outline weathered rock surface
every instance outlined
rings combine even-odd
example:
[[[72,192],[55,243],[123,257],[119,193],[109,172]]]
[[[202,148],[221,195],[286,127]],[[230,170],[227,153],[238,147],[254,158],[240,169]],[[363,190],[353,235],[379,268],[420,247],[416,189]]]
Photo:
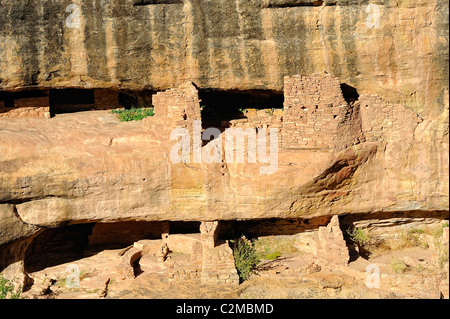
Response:
[[[56,1],[45,0],[29,5],[29,1],[15,1],[1,0],[0,5],[0,88],[8,90],[33,87],[105,87],[161,90],[175,87],[187,80],[193,81],[203,88],[230,89],[261,89],[282,90],[284,75],[307,74],[325,71],[339,77],[341,82],[356,87],[360,94],[377,94],[386,100],[402,104],[422,115],[442,112],[448,81],[448,0],[422,0],[418,1],[394,0],[379,2],[339,0],[312,1],[306,0],[241,0],[231,1],[211,0],[149,1],[127,0],[95,1],[90,0]]]
[[[195,134],[190,120],[201,120],[196,88],[187,82],[182,88],[161,93],[154,117],[141,122],[121,123],[111,112],[101,111],[59,115],[51,119],[0,119],[0,204],[2,215],[0,244],[3,244],[2,264],[15,270],[22,268],[27,246],[41,230],[70,224],[131,221],[221,221],[278,218],[301,218],[328,217],[340,214],[359,214],[409,212],[437,213],[441,217],[448,213],[448,105],[440,116],[423,120],[415,113],[398,104],[388,103],[375,96],[361,96],[357,103],[344,105],[338,95],[337,104],[309,105],[309,112],[301,103],[293,107],[304,113],[294,120],[300,133],[316,132],[310,137],[329,144],[311,147],[299,140],[295,148],[283,144],[279,147],[275,171],[268,175],[260,173],[264,163],[232,162],[211,163],[173,162],[171,152],[175,141],[170,140],[171,130],[184,127],[189,134]],[[319,99],[326,100],[336,90],[325,88],[324,84],[335,80],[328,75],[314,75],[312,84],[318,85]],[[286,96],[286,100],[301,98],[307,92],[301,84],[310,79],[298,77],[299,85],[293,96]],[[271,118],[247,119],[254,131],[262,123],[267,126]],[[170,121],[161,109],[176,106]],[[279,129],[283,140],[287,122]],[[202,148],[210,150],[212,141]]]
[[[135,221],[222,221],[279,218],[318,218],[344,214],[428,213],[448,217],[449,203],[448,2],[443,0],[401,1],[390,0],[381,5],[369,5],[367,1],[240,1],[193,0],[164,2],[126,0],[57,2],[44,0],[30,7],[26,1],[0,1],[0,90],[40,89],[69,87],[157,90],[177,87],[189,79],[201,88],[250,90],[255,89],[285,91],[285,108],[269,119],[260,110],[243,121],[229,122],[239,128],[275,127],[281,134],[276,173],[261,176],[262,163],[171,163],[171,130],[180,125],[193,134],[192,120],[201,120],[199,99],[192,84],[161,93],[154,99],[156,116],[143,122],[120,123],[114,115],[104,111],[57,115],[53,118],[17,119],[0,117],[0,270],[23,271],[26,251],[33,238],[46,229],[75,224]],[[356,102],[348,104],[339,88],[341,82],[354,86],[360,95]],[[335,76],[319,75],[311,78],[288,75],[313,73],[326,71]]]
[[[337,154],[327,151],[282,151],[279,155],[279,168],[273,175],[259,175],[260,164],[232,163],[221,168],[220,164],[170,164],[170,145],[159,138],[170,132],[148,130],[139,123],[119,123],[114,115],[99,110],[99,113],[85,113],[62,115],[52,119],[9,120],[2,122],[1,137],[1,188],[0,197],[2,216],[2,243],[30,233],[32,225],[47,227],[75,221],[174,220],[230,220],[234,219],[311,217],[355,212],[406,211],[444,211],[448,209],[448,155],[444,137],[425,144],[414,140],[409,143],[382,144],[366,143],[352,147]],[[7,221],[18,225],[27,224],[20,232],[16,226],[13,235]],[[416,138],[424,139],[428,131]]]

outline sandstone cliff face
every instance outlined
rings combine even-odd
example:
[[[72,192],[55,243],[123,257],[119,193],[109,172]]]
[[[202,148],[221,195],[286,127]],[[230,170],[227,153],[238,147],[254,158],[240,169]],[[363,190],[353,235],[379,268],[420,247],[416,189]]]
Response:
[[[192,110],[199,105],[195,89],[179,103],[172,99],[178,94],[184,94],[184,90],[170,90],[158,97],[155,117],[142,122],[122,123],[106,111],[87,112],[76,115],[60,115],[52,119],[3,119],[0,140],[1,159],[0,164],[0,202],[6,215],[31,226],[53,227],[76,222],[113,222],[131,220],[162,221],[166,220],[179,221],[238,220],[265,218],[308,218],[340,214],[394,212],[448,212],[448,106],[438,119],[423,120],[415,113],[398,104],[388,103],[375,96],[362,96],[354,106],[353,120],[341,115],[326,114],[313,118],[314,128],[329,117],[342,121],[331,131],[327,131],[331,123],[313,131],[312,140],[319,141],[324,138],[330,144],[318,147],[316,143],[310,146],[303,141],[294,147],[283,142],[278,150],[277,169],[270,175],[261,174],[261,168],[268,165],[262,162],[249,163],[247,154],[243,163],[235,162],[207,163],[205,159],[200,162],[177,163],[173,160],[171,152],[176,142],[170,139],[173,128],[186,126],[193,137],[192,120],[201,113]],[[172,106],[177,104],[180,109],[170,112],[180,118],[169,119],[158,111],[162,110],[159,104]],[[342,128],[349,124],[359,138],[342,134]],[[308,132],[308,123],[301,127],[304,117],[299,117],[296,130]],[[342,109],[350,106],[322,106],[323,110]],[[20,232],[11,238],[6,236],[5,242],[21,236]],[[247,124],[258,128],[249,117]],[[317,115],[320,108],[309,112]],[[290,131],[290,125],[281,129]],[[184,101],[189,109],[183,109]],[[353,125],[359,119],[361,125]]]
[[[326,71],[339,77],[341,82],[356,87],[360,94],[366,93],[377,94],[388,101],[400,103],[422,115],[440,113],[444,106],[445,90],[448,86],[448,0],[422,0],[418,1],[392,0],[373,3],[366,0],[250,0],[223,1],[217,0],[154,1],[126,0],[96,1],[92,0],[39,1],[33,2],[0,0],[0,89],[7,90],[29,87],[98,87],[168,89],[190,80],[202,88],[231,89],[261,89],[282,90],[284,75],[307,74]]]
[[[167,112],[169,116],[157,116],[144,122],[120,123],[114,115],[105,111],[58,115],[51,119],[0,119],[0,270],[7,268],[22,271],[25,252],[34,237],[45,229],[80,223],[136,221],[221,221],[278,218],[327,218],[338,214],[413,213],[422,212],[448,218],[449,175],[448,70],[448,1],[389,1],[372,5],[367,1],[343,1],[273,0],[256,1],[180,0],[40,1],[36,3],[0,0],[0,90],[71,87],[160,90],[177,87],[188,79],[201,88],[249,90],[253,89],[284,90],[286,99],[283,119],[264,124],[280,129],[282,142],[278,156],[278,170],[272,175],[260,175],[261,165],[244,163],[174,163],[169,160],[173,141],[169,140],[171,130],[181,123],[190,130],[191,120],[198,119],[200,108],[198,96],[185,99],[194,107]],[[286,91],[286,75],[310,74],[318,71],[332,74],[335,101],[322,103],[301,102],[302,95]],[[358,88],[359,100],[350,105],[339,90],[339,82]],[[258,124],[249,117],[247,122],[233,124],[256,128]],[[174,94],[176,103],[180,101],[177,89],[159,95]],[[303,88],[298,76],[293,84]],[[171,102],[165,106],[167,110],[178,105]],[[296,138],[288,147],[286,137]]]

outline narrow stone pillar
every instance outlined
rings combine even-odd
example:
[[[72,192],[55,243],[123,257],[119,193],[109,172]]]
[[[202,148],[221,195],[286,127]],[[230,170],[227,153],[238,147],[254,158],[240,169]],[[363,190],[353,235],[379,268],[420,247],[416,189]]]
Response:
[[[163,262],[166,261],[167,255],[169,254],[170,250],[168,245],[168,241],[170,233],[170,222],[162,222],[161,228],[161,232],[162,242],[160,248],[156,254],[159,262]]]
[[[347,266],[350,258],[348,249],[340,227],[338,216],[334,215],[331,219],[330,223],[325,227],[320,227],[318,232],[319,242],[317,249],[317,256],[319,263],[323,269],[333,270],[338,267],[343,266]]]
[[[207,247],[210,248],[214,248],[217,237],[217,230],[219,222],[217,221],[213,221],[215,222],[202,222],[200,226],[201,238],[202,244]]]
[[[218,220],[213,222],[202,222],[200,227],[202,248],[202,267],[201,282],[204,284],[224,284],[239,285],[239,279],[234,261],[233,252],[229,246],[227,241],[219,241],[218,238],[219,230],[218,232],[219,224]]]

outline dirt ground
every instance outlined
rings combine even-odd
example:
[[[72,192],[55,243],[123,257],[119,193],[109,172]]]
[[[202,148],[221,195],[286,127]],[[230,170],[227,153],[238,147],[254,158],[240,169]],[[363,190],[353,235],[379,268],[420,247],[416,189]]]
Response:
[[[29,298],[84,299],[113,298],[140,299],[262,299],[266,298],[277,299],[318,299],[341,298],[349,299],[440,298],[439,283],[448,276],[447,269],[437,266],[437,254],[432,248],[415,247],[386,253],[369,260],[360,257],[349,263],[348,267],[342,267],[332,271],[323,271],[312,254],[300,251],[283,254],[272,260],[263,260],[255,270],[250,279],[237,286],[217,285],[202,285],[198,276],[189,280],[183,279],[169,280],[169,274],[173,269],[189,263],[189,255],[177,253],[164,263],[158,261],[156,257],[145,254],[139,261],[139,271],[134,278],[126,278],[116,272],[121,249],[86,252],[86,257],[71,263],[62,264],[30,274],[35,283],[32,289],[22,295]],[[367,286],[367,278],[373,273],[367,271],[369,265],[376,265],[379,272],[379,287]],[[72,282],[70,276],[74,264],[79,270],[79,287],[69,287]],[[393,261],[402,261],[406,266],[399,270],[391,266]],[[51,288],[44,295],[41,291],[47,287]]]

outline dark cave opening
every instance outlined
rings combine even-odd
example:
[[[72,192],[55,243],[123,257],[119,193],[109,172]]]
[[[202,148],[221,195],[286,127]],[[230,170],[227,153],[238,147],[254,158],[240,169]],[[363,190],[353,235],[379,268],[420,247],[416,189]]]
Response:
[[[28,247],[25,256],[25,268],[27,272],[31,273],[62,264],[76,261],[82,258],[94,255],[101,251],[109,249],[126,249],[131,246],[135,242],[145,239],[161,239],[163,234],[167,232],[171,234],[195,234],[200,233],[200,222],[157,222],[135,221],[123,221],[125,222],[103,223],[95,223],[77,224],[54,228],[45,229],[36,237]]]
[[[137,91],[127,90],[118,91],[111,89],[88,89],[70,88],[68,89],[53,89],[49,91],[49,96],[50,112],[52,116],[59,114],[96,110],[108,110],[120,108],[130,109],[135,108],[148,108],[152,107],[152,95],[156,92],[148,90]]]
[[[349,103],[357,101],[359,98],[359,94],[356,88],[344,83],[341,84],[341,89],[345,100]]]
[[[135,91],[124,90],[118,93],[118,100],[120,105],[126,109],[137,108],[148,108],[152,107],[152,98],[153,94],[156,94],[156,91],[149,90]]]
[[[11,109],[15,107],[16,105],[15,100],[17,100],[25,98],[27,99],[32,98],[39,98],[48,96],[48,91],[40,90],[21,90],[23,91],[11,92],[0,91],[0,100],[4,102],[4,105],[5,109]]]
[[[34,272],[53,266],[77,260],[83,256],[83,253],[89,243],[88,237],[92,231],[94,224],[90,223],[91,224],[86,224],[70,225],[70,226],[47,229],[40,233],[33,241],[28,248],[25,255],[25,269],[29,272]]]
[[[222,130],[228,127],[227,123],[231,120],[245,118],[244,110],[249,109],[283,109],[284,95],[282,91],[264,90],[248,90],[244,91],[234,90],[201,89],[199,93],[200,104],[202,109],[202,124],[204,129],[212,127]]]
[[[52,116],[56,114],[69,113],[84,111],[88,111],[94,109],[95,104],[94,89],[52,89],[49,94],[50,112]]]

